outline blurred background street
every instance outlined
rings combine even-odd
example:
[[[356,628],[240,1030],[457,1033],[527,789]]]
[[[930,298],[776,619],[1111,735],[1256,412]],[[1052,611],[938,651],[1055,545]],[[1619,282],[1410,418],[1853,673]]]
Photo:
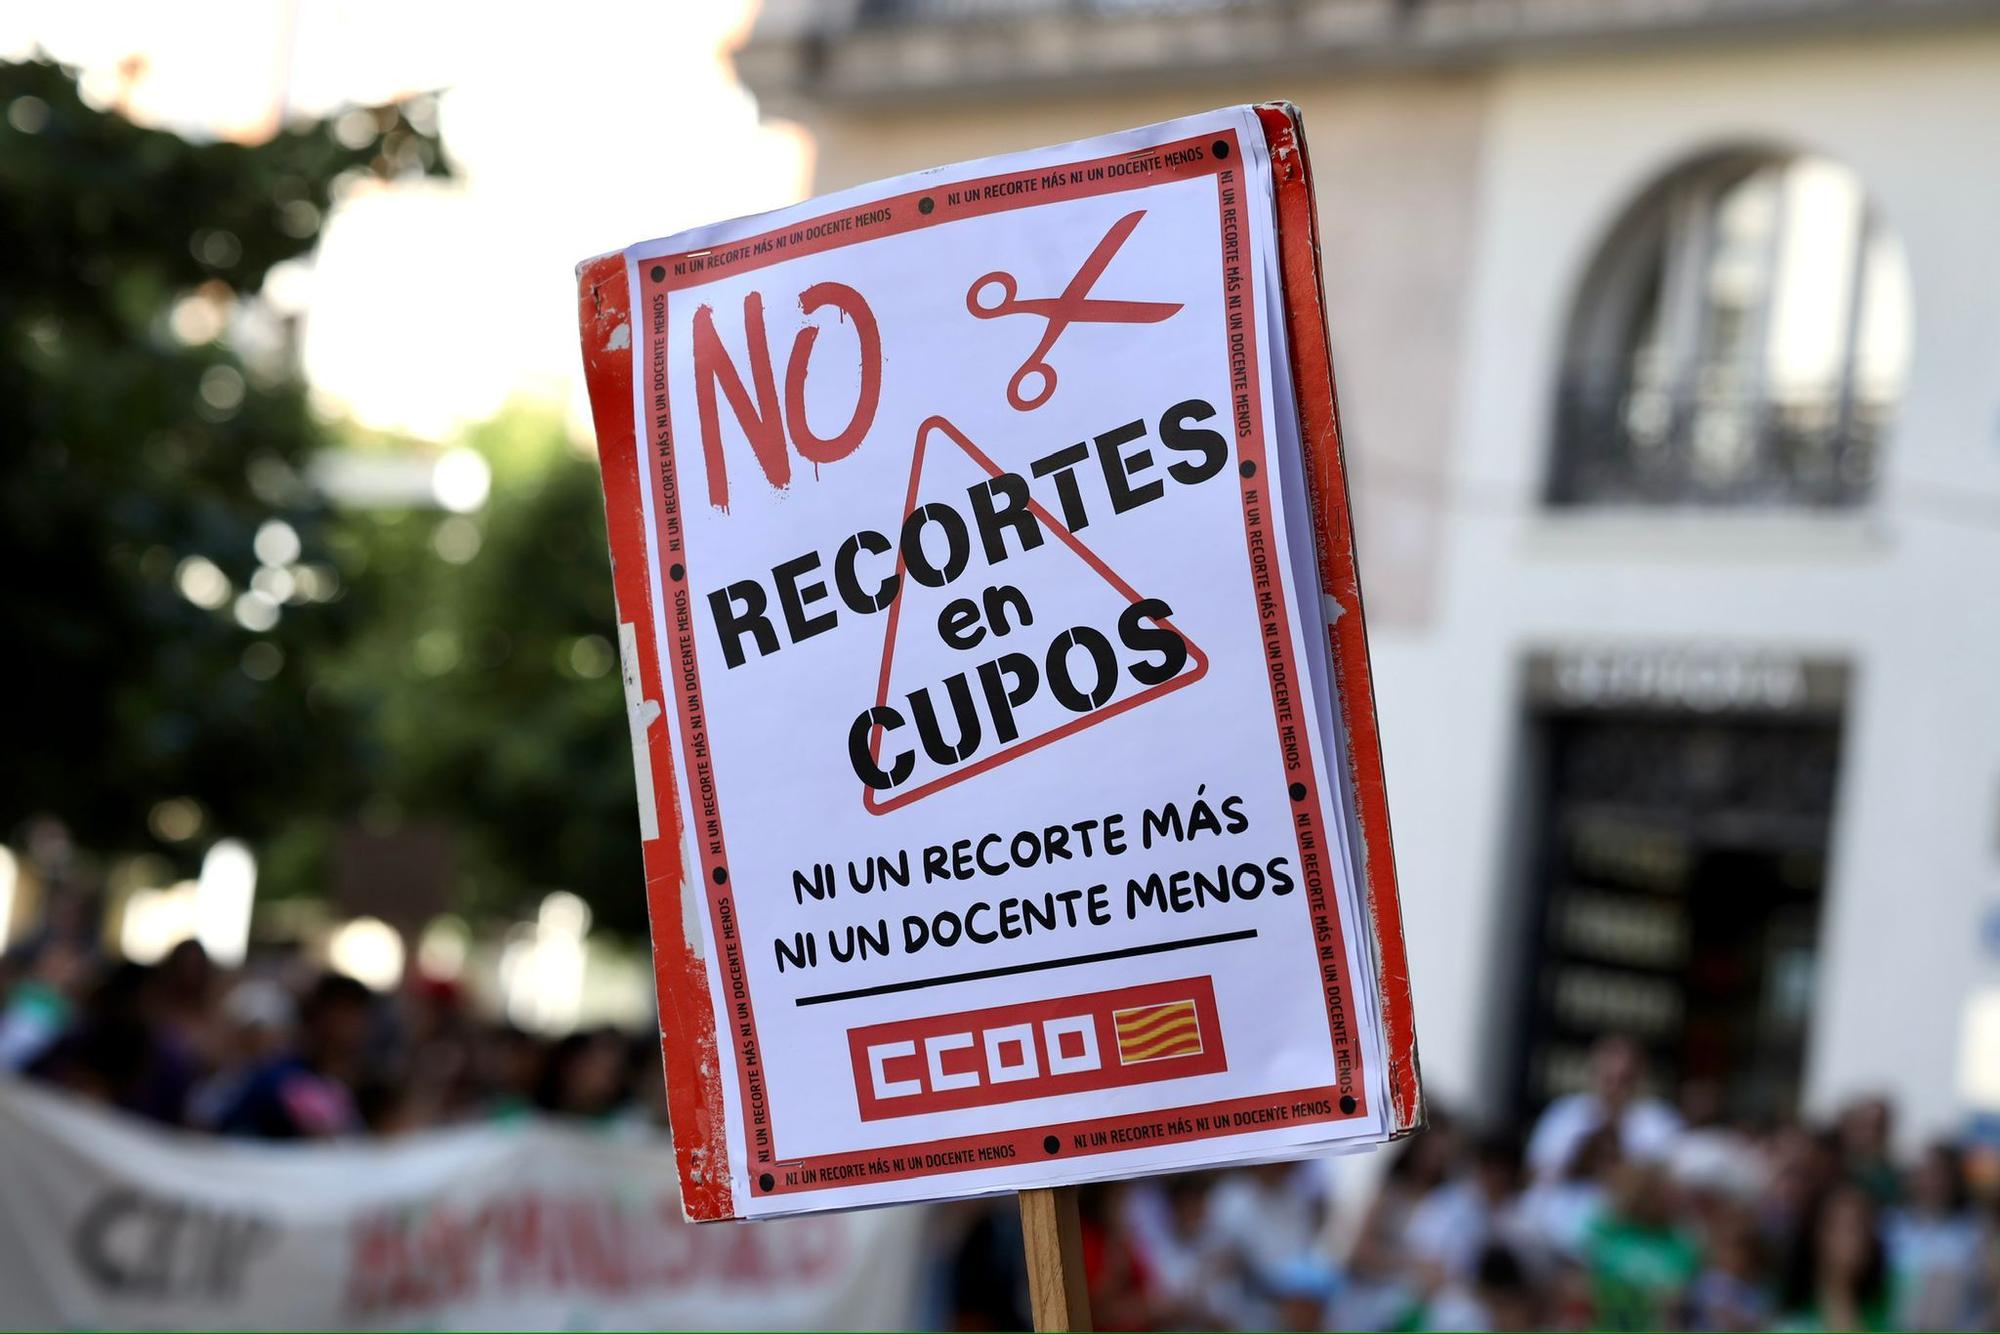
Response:
[[[676,1221],[602,505],[575,343],[574,263],[633,241],[902,172],[1275,97],[1302,107],[1319,192],[1326,286],[1432,1129],[1374,1156],[1143,1181],[1085,1192],[1086,1260],[1099,1328],[1992,1328],[2000,1318],[2000,125],[2000,4],[1989,0],[773,0],[468,9],[382,0],[216,0],[184,7],[26,2],[0,12],[0,564],[10,688],[0,723],[0,1324],[1020,1326],[1027,1314],[1012,1201],[698,1232]],[[284,1280],[291,1304],[258,1306],[259,1266]]]

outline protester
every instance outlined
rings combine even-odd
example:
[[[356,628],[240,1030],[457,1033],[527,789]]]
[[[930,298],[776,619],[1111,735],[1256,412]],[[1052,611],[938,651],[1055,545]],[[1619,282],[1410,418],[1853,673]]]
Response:
[[[1589,1224],[1582,1255],[1593,1286],[1595,1309],[1604,1328],[1632,1330],[1660,1329],[1674,1323],[1701,1264],[1701,1250],[1690,1229],[1676,1217],[1665,1170],[1656,1162],[1639,1160],[1622,1163],[1615,1172],[1605,1206]]]
[[[1851,1101],[1837,1122],[1841,1156],[1846,1166],[1849,1181],[1867,1193],[1877,1206],[1886,1206],[1896,1198],[1901,1180],[1892,1156],[1893,1107],[1885,1096],[1873,1095]]]
[[[217,1129],[226,1113],[236,1104],[251,1077],[286,1048],[298,1014],[290,991],[275,979],[249,976],[235,983],[224,996],[213,1024],[212,1068],[191,1093],[188,1109],[189,1124],[204,1129]]]
[[[1771,1127],[1728,1121],[1700,1095],[1671,1135],[1657,1118],[1631,1154],[1624,1117],[1608,1117],[1569,1141],[1569,1153],[1556,1180],[1524,1180],[1514,1143],[1501,1134],[1462,1135],[1454,1117],[1434,1111],[1431,1130],[1394,1148],[1369,1190],[1354,1201],[1353,1228],[1312,1229],[1307,1255],[1299,1255],[1298,1200],[1330,1201],[1318,1164],[1255,1167],[1134,1181],[1086,1193],[1085,1252],[1102,1328],[1579,1329],[1991,1328],[2000,1295],[2000,1238],[1993,1194],[1976,1197],[1962,1150],[1935,1146],[1893,1178],[1891,1207],[1877,1207],[1884,1166],[1900,1166],[1876,1130],[1890,1109],[1870,1105],[1827,1126],[1794,1123]],[[1014,1232],[997,1233],[995,1220],[1011,1220],[1012,1201],[982,1207],[944,1282],[945,1320],[959,1328],[989,1327],[996,1289],[1018,1282]],[[1264,1219],[1263,1231],[1243,1228],[1244,1217]]]
[[[1990,1154],[1976,1173],[1964,1145],[1938,1143],[1906,1162],[1895,1154],[1894,1108],[1880,1097],[1856,1100],[1829,1123],[1752,1124],[1724,1116],[1718,1087],[1692,1082],[1676,1090],[1680,1111],[1643,1093],[1647,1073],[1638,1047],[1614,1040],[1593,1054],[1587,1089],[1556,1101],[1534,1122],[1526,1153],[1497,1120],[1474,1128],[1433,1106],[1426,1131],[1371,1158],[1320,1160],[1117,1182],[1081,1192],[1084,1270],[1098,1329],[1991,1328],[2000,1311],[2000,1178]],[[191,943],[151,967],[102,959],[64,937],[44,936],[0,962],[0,1052],[14,1072],[161,1124],[268,1139],[401,1134],[452,1122],[553,1115],[606,1134],[659,1123],[665,1104],[657,1037],[588,1030],[552,1039],[480,1018],[459,986],[417,976],[390,995],[283,958],[224,973]],[[1006,1197],[936,1209],[926,1246],[935,1321],[960,1329],[1022,1328],[1029,1315],[1016,1204]]]
[[[1096,1329],[1111,1331],[1157,1328],[1154,1312],[1155,1296],[1151,1277],[1129,1231],[1119,1224],[1123,1183],[1109,1182],[1082,1186],[1077,1197],[1083,1274]]]
[[[1883,1228],[1896,1307],[1896,1323],[1907,1328],[1951,1329],[1969,1327],[1979,1320],[1975,1278],[1986,1242],[1980,1220],[1971,1206],[1961,1153],[1955,1145],[1941,1142],[1929,1145],[1910,1175],[1904,1203],[1889,1212]]]
[[[1887,1263],[1867,1174],[1880,1160],[1864,1159],[1854,1164],[1849,1180],[1826,1196],[1785,1277],[1783,1324],[1788,1328],[1823,1330],[1880,1330],[1889,1328]]]
[[[296,1049],[281,1052],[252,1072],[234,1101],[219,1116],[222,1133],[280,1139],[325,1137],[358,1133],[364,1125],[355,1094],[363,1072],[362,1059],[375,1000],[364,984],[343,975],[328,973],[314,985],[301,1004],[299,1042]]]
[[[27,1068],[30,1074],[149,1119],[177,1125],[183,1118],[187,1097],[197,1073],[192,1053],[168,1034],[158,1012],[158,974],[128,962],[115,965],[95,986],[74,1022],[44,1047]]]
[[[1148,1178],[1130,1183],[1121,1196],[1123,1224],[1149,1280],[1153,1319],[1163,1324],[1191,1327],[1223,1324],[1220,1307],[1238,1295],[1209,1217],[1213,1182],[1206,1174],[1190,1173],[1162,1178]]]
[[[1210,1241],[1204,1248],[1215,1266],[1214,1299],[1227,1323],[1250,1328],[1282,1325],[1286,1314],[1301,1315],[1307,1307],[1321,1308],[1331,1295],[1332,1267],[1323,1242],[1329,1201],[1325,1175],[1313,1161],[1267,1164],[1224,1175],[1215,1183],[1207,1199],[1203,1228]]]
[[[601,1029],[572,1033],[559,1040],[550,1051],[537,1087],[535,1102],[543,1111],[581,1118],[604,1119],[619,1113],[626,1104],[626,1045],[616,1032]]]
[[[1669,1104],[1643,1093],[1647,1066],[1642,1048],[1629,1038],[1614,1036],[1600,1041],[1592,1053],[1590,1088],[1555,1099],[1542,1114],[1528,1143],[1527,1156],[1530,1171],[1537,1180],[1560,1179],[1581,1142],[1604,1126],[1616,1127],[1621,1155],[1628,1158],[1664,1157],[1682,1130],[1681,1119]]]
[[[1469,1282],[1488,1246],[1507,1239],[1521,1228],[1517,1207],[1521,1162],[1517,1143],[1501,1135],[1482,1138],[1461,1170],[1429,1192],[1411,1211],[1404,1240],[1423,1289],[1434,1292]]]
[[[1591,1225],[1606,1208],[1607,1184],[1622,1155],[1616,1126],[1604,1125],[1577,1141],[1558,1178],[1534,1181],[1523,1194],[1518,1209],[1518,1224],[1532,1246],[1565,1263],[1581,1264]]]
[[[1438,1328],[1489,1331],[1535,1329],[1545,1324],[1538,1317],[1539,1305],[1525,1266],[1516,1252],[1504,1244],[1489,1243],[1482,1247],[1468,1275],[1446,1289],[1428,1311],[1429,1323]]]
[[[1018,1211],[1010,1201],[979,1200],[949,1209],[947,1221],[957,1225],[957,1241],[943,1250],[940,1265],[943,1271],[932,1300],[939,1307],[939,1325],[956,1330],[1025,1330],[1030,1323],[1023,1237]]]
[[[0,1010],[0,1073],[26,1070],[71,1024],[88,963],[83,951],[61,938],[52,938],[23,953],[14,971],[19,975]]]
[[[1688,1327],[1697,1330],[1750,1330],[1763,1328],[1771,1318],[1775,1298],[1767,1278],[1769,1270],[1766,1253],[1754,1219],[1745,1210],[1726,1210],[1713,1219],[1703,1244],[1703,1267],[1689,1292]]]

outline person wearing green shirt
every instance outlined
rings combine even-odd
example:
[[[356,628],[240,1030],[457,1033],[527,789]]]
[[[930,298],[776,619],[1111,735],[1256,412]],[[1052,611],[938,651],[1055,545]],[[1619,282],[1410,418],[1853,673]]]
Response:
[[[1599,1328],[1611,1330],[1663,1329],[1677,1325],[1682,1298],[1700,1269],[1700,1250],[1692,1236],[1673,1222],[1667,1181],[1662,1170],[1651,1162],[1627,1162],[1615,1170],[1608,1206],[1587,1227],[1583,1251]]]

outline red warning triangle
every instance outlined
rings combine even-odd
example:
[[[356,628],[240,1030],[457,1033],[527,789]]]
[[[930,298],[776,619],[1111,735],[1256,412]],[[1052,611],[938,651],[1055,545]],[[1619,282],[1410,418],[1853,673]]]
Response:
[[[1178,675],[1085,713],[1070,715],[1066,721],[1035,734],[1020,736],[1000,749],[906,789],[882,791],[863,785],[862,803],[869,812],[880,815],[893,811],[1203,679],[1210,663],[1203,652],[1188,636],[1163,617],[1147,619],[1179,636],[1187,648],[1189,663]],[[935,433],[993,478],[1006,472],[947,419],[934,415],[919,426],[908,487],[897,533],[916,509],[927,451]],[[1129,606],[1145,598],[1040,503],[1031,499],[1027,507],[1046,533],[1075,555]],[[899,581],[888,612],[875,704],[886,706],[905,597],[910,585],[899,546],[896,569]],[[879,763],[883,729],[876,727],[870,735],[870,753]]]

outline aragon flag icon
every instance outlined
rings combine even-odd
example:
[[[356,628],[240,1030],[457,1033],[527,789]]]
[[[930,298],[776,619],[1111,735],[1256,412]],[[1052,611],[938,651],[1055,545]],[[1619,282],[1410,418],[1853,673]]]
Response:
[[[875,724],[868,733],[868,753],[879,773],[902,776],[891,787],[862,786],[863,806],[878,815],[897,810],[1193,684],[1208,672],[1209,658],[1170,621],[1166,607],[1135,588],[1039,501],[1027,501],[1043,539],[1030,550],[1011,551],[1004,563],[987,565],[979,540],[969,543],[966,574],[938,588],[911,579],[899,548],[897,592],[888,610],[875,702],[878,720],[889,709],[900,726]],[[963,503],[969,488],[1007,473],[948,419],[933,415],[919,426],[901,523],[932,502]],[[953,603],[969,598],[976,611],[947,617]],[[1163,664],[1179,660],[1178,669],[1162,680]],[[945,643],[946,626],[953,627],[958,642]]]

